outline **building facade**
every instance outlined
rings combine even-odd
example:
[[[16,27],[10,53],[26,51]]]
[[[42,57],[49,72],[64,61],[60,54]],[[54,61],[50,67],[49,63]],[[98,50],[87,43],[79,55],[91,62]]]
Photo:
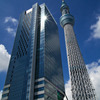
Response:
[[[96,100],[94,90],[87,71],[86,66],[84,62],[83,58],[81,54],[80,49],[77,42],[75,34],[73,29],[74,21],[74,17],[70,14],[69,9],[69,8],[66,3],[62,0],[61,10],[62,14],[61,19],[60,17],[60,22],[61,26],[65,29],[64,30],[65,41],[67,54],[68,64],[69,70],[71,82],[72,99],[73,100]]]
[[[64,94],[64,88],[63,73],[62,69],[61,56],[59,38],[58,30],[57,25],[53,17],[49,11],[45,4],[39,5],[37,3],[33,5],[31,9],[25,11],[21,14],[17,30],[13,48],[10,61],[6,79],[4,87],[2,96],[2,100],[63,100]]]

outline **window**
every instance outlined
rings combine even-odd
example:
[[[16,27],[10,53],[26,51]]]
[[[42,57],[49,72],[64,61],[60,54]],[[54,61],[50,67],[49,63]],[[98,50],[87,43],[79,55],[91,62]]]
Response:
[[[35,91],[36,92],[44,90],[44,87],[40,87],[42,88],[36,88]]]
[[[42,98],[44,97],[44,94],[40,94],[42,95],[37,95],[36,94],[35,99]]]

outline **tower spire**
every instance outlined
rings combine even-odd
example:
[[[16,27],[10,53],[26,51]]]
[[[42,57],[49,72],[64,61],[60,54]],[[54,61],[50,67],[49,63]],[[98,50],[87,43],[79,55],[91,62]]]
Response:
[[[61,10],[62,14],[63,15],[69,13],[69,8],[67,4],[66,4],[64,0],[62,0]]]
[[[74,18],[70,13],[68,5],[66,4],[64,0],[62,0],[62,4],[60,9],[62,14],[61,18],[60,19],[60,23],[63,28],[66,24],[70,24],[74,25]]]

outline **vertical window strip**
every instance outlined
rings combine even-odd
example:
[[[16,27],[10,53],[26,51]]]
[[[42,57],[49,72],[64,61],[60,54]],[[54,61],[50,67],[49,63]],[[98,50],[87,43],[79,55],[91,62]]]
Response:
[[[21,31],[23,38],[25,42],[26,48],[28,48],[28,44],[26,40],[23,32]]]
[[[18,51],[21,58],[21,51],[18,45]]]
[[[20,34],[21,41],[23,45],[25,53],[27,52],[23,39],[21,35]]]
[[[23,22],[22,30],[24,30],[25,31],[25,35],[26,35],[27,39],[28,40],[29,37],[29,32],[27,31],[25,23]],[[23,26],[25,26],[23,27]],[[24,28],[25,27],[25,28]]]
[[[23,55],[24,55],[24,54],[21,42],[20,41],[19,39],[19,45],[21,49],[20,49]]]

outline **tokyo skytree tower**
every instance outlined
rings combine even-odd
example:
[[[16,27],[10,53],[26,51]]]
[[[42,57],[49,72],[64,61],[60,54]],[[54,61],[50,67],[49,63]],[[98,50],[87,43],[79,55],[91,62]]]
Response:
[[[92,84],[89,77],[83,58],[81,54],[80,49],[77,42],[75,34],[73,29],[74,21],[74,17],[70,14],[69,9],[69,8],[66,3],[62,0],[61,10],[62,14],[61,18],[60,19],[60,23],[61,25],[64,29],[65,43],[66,45],[67,57],[69,70],[71,82],[72,100],[96,100],[95,94],[95,90],[93,89]]]

